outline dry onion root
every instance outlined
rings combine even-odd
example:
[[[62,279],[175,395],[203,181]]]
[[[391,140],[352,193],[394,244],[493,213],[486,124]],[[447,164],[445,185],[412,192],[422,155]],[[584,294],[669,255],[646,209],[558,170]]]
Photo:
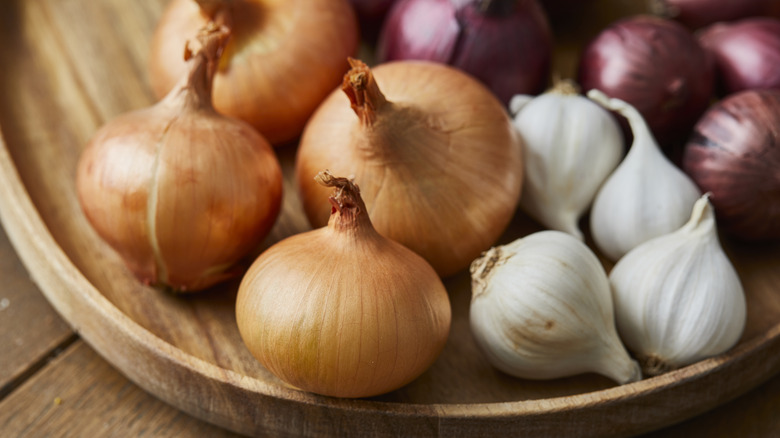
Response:
[[[198,35],[200,47],[194,50],[188,44],[186,53],[189,71],[165,98],[153,106],[122,115],[102,126],[94,135],[81,155],[77,171],[77,188],[80,203],[87,218],[100,236],[114,248],[137,277],[145,283],[167,285],[178,291],[200,290],[239,274],[234,264],[258,245],[271,229],[280,208],[282,185],[280,166],[270,145],[254,128],[244,122],[218,114],[211,105],[211,85],[216,66],[228,35],[226,28],[210,26]]]
[[[472,260],[496,241],[513,216],[520,198],[523,172],[521,139],[513,127],[506,110],[487,88],[471,77],[449,66],[423,61],[402,61],[384,64],[370,70],[362,61],[350,60],[352,68],[345,76],[341,90],[336,90],[323,103],[308,123],[300,143],[296,165],[297,182],[308,219],[314,227],[323,226],[328,221],[327,191],[310,179],[319,169],[328,168],[336,174],[353,175],[361,185],[362,193],[377,232],[408,247],[424,257],[441,276],[448,276],[468,266]]]
[[[353,9],[346,0],[172,0],[159,22],[152,43],[149,62],[150,81],[158,97],[166,95],[186,69],[180,58],[181,48],[186,40],[210,20],[229,27],[233,36],[220,63],[214,82],[214,106],[219,112],[247,121],[274,145],[297,139],[311,114],[338,83],[347,66],[345,59],[358,49],[358,27]]]
[[[328,226],[293,236],[279,242],[260,255],[246,274],[239,288],[236,306],[237,323],[242,338],[251,353],[270,371],[282,380],[298,388],[319,394],[342,397],[366,397],[389,392],[410,382],[430,367],[441,351],[447,339],[451,320],[451,311],[447,292],[432,267],[412,251],[378,234],[373,228],[358,188],[351,180],[323,172],[316,177],[320,183],[336,189],[329,199],[333,209]]]

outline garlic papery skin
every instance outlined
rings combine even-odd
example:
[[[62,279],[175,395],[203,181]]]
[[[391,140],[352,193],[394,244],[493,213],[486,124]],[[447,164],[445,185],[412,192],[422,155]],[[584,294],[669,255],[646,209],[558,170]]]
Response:
[[[550,379],[590,372],[599,373],[621,384],[637,381],[642,377],[639,366],[629,355],[619,338],[615,327],[612,302],[607,275],[594,253],[579,239],[561,231],[540,231],[506,245],[493,247],[471,264],[472,296],[470,308],[470,325],[474,337],[491,364],[510,375],[530,379]]]
[[[725,352],[733,346],[741,337],[746,321],[746,300],[738,274],[723,250],[719,242],[713,209],[707,194],[695,203],[689,222],[677,231],[645,242],[628,253],[615,265],[609,277],[613,293],[618,332],[629,349],[636,354],[646,374],[655,375]]]
[[[692,206],[702,194],[691,179],[666,158],[660,149],[641,114],[631,105],[621,100],[608,97],[598,90],[590,90],[587,96],[606,108],[617,112],[628,119],[634,138],[633,143],[625,158],[600,189],[591,208],[590,227],[596,247],[607,257],[613,261],[617,261],[630,250],[645,241],[677,230],[688,220]]]
[[[520,205],[526,213],[547,228],[563,231],[582,239],[583,235],[578,226],[579,218],[592,203],[599,188],[617,166],[623,154],[623,141],[619,125],[613,116],[598,104],[579,94],[575,84],[570,81],[560,81],[551,90],[530,100],[525,96],[516,96],[510,104],[515,126],[525,141],[525,177]]]

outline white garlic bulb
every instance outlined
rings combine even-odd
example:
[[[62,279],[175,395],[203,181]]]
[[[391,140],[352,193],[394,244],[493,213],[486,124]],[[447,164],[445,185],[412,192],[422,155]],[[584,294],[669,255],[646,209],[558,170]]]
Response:
[[[609,98],[598,90],[590,90],[587,96],[609,109],[616,111],[628,119],[634,138],[633,144],[625,158],[600,189],[591,208],[590,222],[591,232],[596,246],[606,257],[616,261],[634,247],[652,238],[675,231],[688,220],[692,206],[701,195],[700,191],[689,177],[668,160],[658,146],[641,114],[631,105],[621,100]]]
[[[645,242],[628,253],[616,264],[609,276],[613,292],[618,331],[626,345],[637,355],[645,372],[653,375],[693,363],[707,357],[722,353],[731,348],[740,338],[746,322],[746,300],[739,277],[719,243],[713,209],[706,194],[695,203],[690,220],[677,231]]]
[[[545,227],[566,232],[582,239],[583,235],[578,226],[579,218],[591,204],[599,188],[619,163],[623,153],[623,141],[619,125],[613,116],[599,105],[579,94],[575,85],[569,81],[560,81],[549,91],[531,99],[527,96],[515,96],[510,103],[510,110],[513,115],[515,126],[525,141],[525,178],[520,206],[526,213]]]
[[[491,364],[508,374],[529,379],[549,379],[589,372],[599,373],[621,384],[641,379],[640,367],[630,356],[618,337],[614,322],[613,306],[607,275],[594,253],[581,240],[561,231],[541,231],[517,240],[507,245],[491,248],[471,264],[472,298],[470,309],[470,322],[473,335]]]

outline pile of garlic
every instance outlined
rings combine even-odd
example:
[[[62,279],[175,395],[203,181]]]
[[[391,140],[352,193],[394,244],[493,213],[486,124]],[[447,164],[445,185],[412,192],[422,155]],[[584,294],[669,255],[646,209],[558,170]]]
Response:
[[[471,264],[472,292],[470,323],[475,340],[493,366],[509,374],[527,379],[549,379],[589,372],[602,374],[621,384],[669,371],[727,351],[739,341],[746,323],[746,300],[739,276],[719,243],[714,211],[707,194],[702,196],[691,180],[664,157],[641,116],[631,105],[593,90],[587,95],[598,103],[627,117],[635,134],[633,148],[600,189],[591,210],[591,229],[597,249],[617,263],[608,276],[595,253],[572,232],[540,231],[505,245],[492,248]]]

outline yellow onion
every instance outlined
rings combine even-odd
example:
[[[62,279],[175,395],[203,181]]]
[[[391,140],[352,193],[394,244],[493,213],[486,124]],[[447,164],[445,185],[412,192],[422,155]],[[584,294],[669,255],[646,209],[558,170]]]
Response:
[[[319,104],[338,83],[347,66],[345,59],[356,51],[358,42],[358,27],[354,12],[347,0],[172,0],[160,19],[152,41],[149,65],[151,83],[158,97],[167,93],[186,69],[180,55],[184,42],[211,19],[230,28],[233,36],[227,47],[214,82],[214,106],[220,112],[246,121],[254,126],[273,144],[283,143],[297,138],[309,117]]]
[[[428,369],[441,352],[447,338],[451,321],[451,310],[446,289],[432,267],[421,257],[399,244],[381,236],[374,229],[357,185],[347,178],[337,178],[323,171],[317,178],[324,185],[337,188],[329,199],[333,209],[327,226],[284,239],[261,254],[250,268],[240,284],[236,306],[237,323],[242,338],[249,350],[260,363],[282,380],[295,387],[319,394],[341,397],[366,397],[389,392],[411,381]]]
[[[103,125],[94,135],[81,155],[77,170],[77,191],[84,214],[100,236],[116,250],[136,276],[145,283],[167,285],[178,291],[192,291],[202,289],[240,273],[235,267],[236,262],[259,244],[273,225],[280,208],[282,182],[280,166],[270,145],[254,128],[244,122],[218,114],[211,105],[211,81],[228,33],[226,29],[211,26],[199,35],[200,46],[196,51],[186,50],[189,71],[165,98],[151,107],[124,114]]]
[[[317,110],[305,128],[296,160],[297,183],[308,219],[315,228],[327,222],[326,191],[310,177],[319,169],[328,168],[336,174],[352,175],[360,182],[363,196],[375,227],[379,233],[408,247],[424,257],[442,277],[450,275],[468,266],[471,261],[495,242],[511,220],[519,201],[522,182],[522,140],[513,128],[506,110],[488,89],[471,77],[452,67],[427,61],[399,61],[380,65],[372,70],[360,61],[351,60],[352,69],[345,75],[341,91],[335,90]]]

